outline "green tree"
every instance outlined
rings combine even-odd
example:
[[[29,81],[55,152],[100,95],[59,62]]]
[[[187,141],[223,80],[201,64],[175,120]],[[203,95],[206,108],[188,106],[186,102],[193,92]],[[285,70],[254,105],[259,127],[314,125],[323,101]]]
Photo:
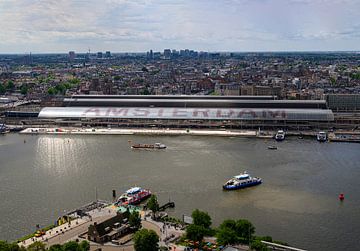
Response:
[[[63,245],[57,244],[53,245],[49,248],[49,251],[63,251],[62,246]]]
[[[78,243],[74,241],[70,241],[66,243],[62,246],[62,250],[65,251],[82,251]]]
[[[54,89],[56,88],[50,87],[47,92],[48,92],[49,95],[56,95],[57,91]]]
[[[244,219],[240,219],[236,221],[234,220],[225,220],[219,227],[219,229],[216,235],[219,243],[223,245],[229,244],[244,243],[250,243],[250,242],[253,238],[253,236],[255,232],[255,228],[250,221]]]
[[[198,226],[202,226],[207,229],[209,229],[212,223],[211,218],[207,212],[204,212],[197,209],[196,209],[192,212],[193,224]]]
[[[159,205],[156,195],[151,195],[151,196],[147,204],[147,208],[151,210],[153,213],[154,214],[159,211]]]
[[[22,85],[20,90],[21,94],[26,95],[28,92],[28,87],[26,85]]]
[[[66,90],[66,88],[64,84],[59,84],[55,86],[56,93],[65,94]]]
[[[32,244],[28,246],[27,251],[44,251],[46,250],[45,246],[46,245],[41,242],[35,242],[33,243]]]
[[[358,73],[353,73],[351,74],[351,78],[356,80],[360,80],[360,72],[356,72]]]
[[[6,90],[6,89],[4,85],[0,83],[0,94],[5,94]]]
[[[255,232],[255,228],[251,222],[245,219],[239,219],[236,223],[236,231],[240,240],[240,242],[249,243],[253,236]]]
[[[193,224],[190,224],[186,229],[186,237],[189,239],[193,241],[197,241],[201,242],[203,239],[207,230],[202,226],[197,225]]]
[[[88,241],[83,240],[83,241],[80,242],[79,246],[82,251],[89,251],[90,249],[90,245]]]
[[[15,243],[9,243],[5,241],[0,241],[0,250],[3,251],[26,251],[26,249],[22,247],[20,247]]]
[[[77,78],[73,78],[68,81],[72,86],[76,86],[80,84],[80,80]]]
[[[150,91],[146,88],[145,89],[141,91],[141,95],[150,95]]]
[[[130,214],[129,219],[129,223],[132,228],[136,229],[140,229],[141,227],[141,219],[140,214],[136,211],[135,210]]]
[[[12,80],[8,80],[6,85],[6,89],[9,90],[13,90],[15,87],[14,82]]]
[[[220,228],[216,234],[217,240],[218,243],[222,245],[234,244],[238,242],[238,238],[237,234],[235,230],[227,227],[223,227],[225,228]]]
[[[267,251],[269,250],[266,245],[261,242],[261,240],[256,240],[252,242],[251,243],[250,247],[252,250],[261,251]]]
[[[330,78],[330,82],[332,85],[336,85],[336,79],[332,77]]]
[[[134,236],[134,247],[136,251],[158,251],[159,247],[158,242],[159,242],[159,238],[157,234],[152,230],[142,229],[138,231],[137,231]]]

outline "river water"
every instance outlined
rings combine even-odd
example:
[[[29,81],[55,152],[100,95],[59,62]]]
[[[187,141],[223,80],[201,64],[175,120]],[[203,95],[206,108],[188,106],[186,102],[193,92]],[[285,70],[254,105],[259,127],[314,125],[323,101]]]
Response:
[[[98,198],[111,200],[112,189],[116,189],[118,194],[135,185],[150,189],[158,195],[160,203],[166,203],[170,199],[176,203],[176,208],[169,212],[175,216],[190,215],[195,207],[209,212],[215,227],[226,218],[247,218],[255,225],[258,235],[270,235],[275,239],[285,241],[297,247],[312,250],[359,250],[360,224],[360,144],[334,143],[319,143],[314,140],[304,139],[289,139],[280,143],[267,140],[241,138],[176,136],[168,137],[137,136],[51,135],[29,135],[9,134],[0,137],[0,239],[13,240],[35,230],[36,223],[42,226],[51,224],[59,215],[94,200],[97,192]],[[237,191],[222,191],[222,185],[227,179],[245,170],[254,176],[263,177],[264,183],[259,186]],[[128,140],[138,143],[162,142],[169,148],[163,151],[134,150],[130,149]],[[276,151],[266,149],[269,144],[275,144],[279,147]],[[338,193],[345,193],[345,200],[342,204],[338,199]]]

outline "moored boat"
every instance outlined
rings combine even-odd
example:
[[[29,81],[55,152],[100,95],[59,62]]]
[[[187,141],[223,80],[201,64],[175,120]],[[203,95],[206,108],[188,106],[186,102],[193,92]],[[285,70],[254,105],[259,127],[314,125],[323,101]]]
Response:
[[[139,204],[143,201],[150,197],[152,193],[150,192],[152,191],[145,189],[140,188],[142,187],[133,187],[129,189],[126,192],[120,196],[115,204],[119,205],[135,205]]]
[[[10,131],[6,126],[5,124],[0,124],[0,134],[3,134],[11,132]]]
[[[285,138],[285,132],[283,130],[279,130],[276,134],[275,136],[275,140],[279,141],[283,141]]]
[[[327,140],[327,136],[326,132],[321,131],[317,133],[317,141],[322,142],[328,141]]]
[[[273,150],[277,150],[277,146],[271,145],[267,147],[269,148],[267,149]]]
[[[223,189],[226,190],[235,190],[249,187],[258,185],[262,183],[262,179],[257,177],[252,177],[246,172],[244,172],[239,175],[235,176],[229,180],[223,185]]]
[[[157,143],[153,144],[135,144],[131,146],[134,149],[165,149],[166,147],[166,145],[161,143]]]

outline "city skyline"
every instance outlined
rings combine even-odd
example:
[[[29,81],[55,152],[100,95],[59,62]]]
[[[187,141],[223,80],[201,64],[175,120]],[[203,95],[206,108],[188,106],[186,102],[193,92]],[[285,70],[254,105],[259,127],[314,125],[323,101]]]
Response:
[[[187,48],[199,51],[257,52],[280,51],[358,51],[360,39],[360,22],[356,13],[360,10],[360,2],[353,0],[280,0],[276,1],[262,0],[189,1],[185,0],[167,1],[141,0],[137,1],[119,0],[108,0],[101,3],[96,1],[68,0],[50,1],[20,0],[15,2],[6,0],[0,2],[0,22],[4,25],[0,38],[0,53],[22,53],[26,52],[41,53],[65,53],[69,51],[86,52],[89,48],[93,51],[131,52],[162,51],[167,48],[180,50]]]

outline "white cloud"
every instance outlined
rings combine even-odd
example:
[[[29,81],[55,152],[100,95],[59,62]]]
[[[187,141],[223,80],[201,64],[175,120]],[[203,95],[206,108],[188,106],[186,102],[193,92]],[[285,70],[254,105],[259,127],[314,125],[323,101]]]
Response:
[[[182,48],[187,47],[202,50],[283,50],[293,49],[304,50],[310,49],[343,50],[360,49],[358,46],[360,41],[358,14],[360,10],[360,1],[350,0],[209,0],[109,0],[102,1],[91,0],[0,0],[0,22],[2,29],[0,36],[0,52],[47,51],[66,51],[70,50],[85,51],[89,46],[94,50],[130,51],[144,51],[150,49],[162,50],[164,48]],[[315,47],[322,44],[329,47]]]

